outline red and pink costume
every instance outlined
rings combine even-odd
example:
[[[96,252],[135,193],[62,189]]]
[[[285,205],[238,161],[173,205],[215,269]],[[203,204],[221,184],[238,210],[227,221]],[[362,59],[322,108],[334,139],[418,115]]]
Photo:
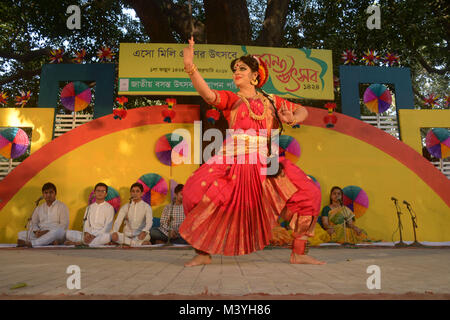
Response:
[[[249,254],[268,245],[272,235],[271,231],[280,215],[286,220],[290,221],[290,226],[294,232],[293,253],[304,254],[306,240],[301,240],[302,235],[313,236],[313,230],[319,214],[321,199],[320,191],[309,177],[288,159],[280,156],[279,161],[282,165],[281,173],[274,177],[261,174],[267,166],[258,156],[256,162],[239,163],[236,158],[243,155],[247,161],[251,154],[260,152],[247,144],[244,146],[236,142],[263,142],[268,140],[258,132],[263,129],[270,131],[279,127],[270,101],[260,93],[255,99],[243,99],[229,91],[216,91],[216,101],[212,104],[222,111],[229,124],[229,128],[236,130],[241,129],[245,132],[236,133],[224,141],[222,148],[225,152],[220,152],[196,170],[186,183],[183,192],[183,203],[186,217],[179,230],[182,237],[187,241],[200,253],[205,252],[210,254],[237,255]],[[284,104],[294,111],[300,106],[273,95],[274,104],[278,110]],[[230,165],[230,150],[234,161]]]

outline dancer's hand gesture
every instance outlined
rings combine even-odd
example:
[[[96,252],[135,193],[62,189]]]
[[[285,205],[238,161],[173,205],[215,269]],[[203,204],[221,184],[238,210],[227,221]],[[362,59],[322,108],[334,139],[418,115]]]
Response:
[[[280,119],[282,122],[287,123],[292,123],[295,119],[294,115],[291,109],[288,108],[284,102],[279,110],[280,118]]]
[[[194,44],[195,44],[193,36],[191,36],[191,38],[187,41],[189,42],[189,46],[184,48],[183,51],[183,56],[184,64],[185,68],[189,70],[192,66],[193,65],[194,49]]]

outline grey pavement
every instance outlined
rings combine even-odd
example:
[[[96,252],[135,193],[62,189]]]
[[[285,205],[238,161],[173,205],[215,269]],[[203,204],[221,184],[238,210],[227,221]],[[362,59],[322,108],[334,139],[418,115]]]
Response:
[[[248,295],[267,295],[271,297],[304,294],[308,295],[327,294],[335,295],[370,294],[404,294],[409,292],[421,294],[450,294],[450,249],[440,248],[427,249],[419,248],[400,249],[396,248],[311,248],[308,254],[326,262],[326,265],[293,265],[289,263],[290,249],[270,248],[244,256],[233,257],[221,256],[213,256],[212,264],[187,268],[182,264],[195,255],[192,249],[168,248],[116,249],[112,248],[90,249],[27,249],[0,249],[0,297],[13,299],[22,295],[38,295],[38,297],[87,295],[113,295],[130,297],[146,295],[213,296],[225,296],[244,297]],[[66,273],[69,265],[78,265],[81,271],[81,289],[68,289],[66,283],[71,274]],[[372,265],[380,266],[380,289],[368,289],[367,282],[372,273],[367,273],[367,268]]]

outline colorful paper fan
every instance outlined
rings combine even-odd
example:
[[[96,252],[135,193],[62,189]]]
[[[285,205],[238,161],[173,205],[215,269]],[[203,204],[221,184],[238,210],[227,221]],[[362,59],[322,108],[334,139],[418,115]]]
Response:
[[[315,177],[311,175],[306,175],[309,177],[313,180],[314,184],[319,188],[320,191],[321,189],[321,188],[320,184]]]
[[[13,128],[8,128],[0,132],[0,155],[6,158],[10,159],[14,159],[19,157],[24,154],[27,149],[29,145],[29,139],[27,134],[22,129],[11,127]]]
[[[107,202],[113,206],[113,207],[116,214],[120,208],[121,202],[120,196],[118,192],[112,187],[108,185],[108,191],[105,200]],[[89,204],[95,202],[95,198],[94,191],[92,191],[89,197]]]
[[[360,217],[365,213],[368,208],[369,204],[369,200],[367,195],[365,191],[361,188],[357,186],[348,186],[343,188],[343,204],[352,210],[356,218]]]
[[[166,182],[160,175],[153,173],[148,173],[150,174],[145,174],[140,177],[137,181],[143,185],[144,189],[144,194],[142,199],[151,206],[158,205],[164,201],[168,192],[168,187]]]
[[[366,106],[370,110],[375,113],[382,113],[387,110],[391,106],[392,102],[392,96],[390,92],[385,85],[381,84],[372,84],[365,90],[364,95],[364,102]]]
[[[426,138],[426,146],[431,155],[435,157],[440,159],[444,159],[450,156],[450,133],[448,129],[442,128],[433,128],[427,133]]]
[[[183,163],[182,159],[186,157],[186,153],[188,149],[187,143],[182,136],[175,134],[170,133],[164,135],[157,140],[155,148],[156,155],[159,161],[164,164],[169,166],[173,166],[178,165]]]
[[[91,90],[88,85],[84,83],[79,81],[75,81],[68,84],[64,87],[61,93],[61,102],[65,108],[71,111],[80,111],[86,108],[90,104],[92,95],[91,94]]]
[[[297,161],[300,157],[301,153],[301,149],[299,144],[297,140],[291,136],[287,135],[282,135],[279,137],[279,141],[280,151],[279,149],[280,156],[284,156],[288,159],[292,161],[294,163],[298,162]]]

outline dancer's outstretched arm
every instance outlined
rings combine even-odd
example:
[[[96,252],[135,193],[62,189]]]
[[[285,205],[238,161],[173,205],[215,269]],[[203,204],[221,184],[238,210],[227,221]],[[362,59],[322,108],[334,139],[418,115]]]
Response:
[[[194,87],[201,97],[208,103],[210,103],[214,101],[216,97],[215,93],[210,89],[208,85],[202,77],[193,62],[194,54],[194,47],[195,41],[194,43],[193,35],[189,40],[189,46],[183,49],[183,55],[184,65],[186,71],[189,75]]]

